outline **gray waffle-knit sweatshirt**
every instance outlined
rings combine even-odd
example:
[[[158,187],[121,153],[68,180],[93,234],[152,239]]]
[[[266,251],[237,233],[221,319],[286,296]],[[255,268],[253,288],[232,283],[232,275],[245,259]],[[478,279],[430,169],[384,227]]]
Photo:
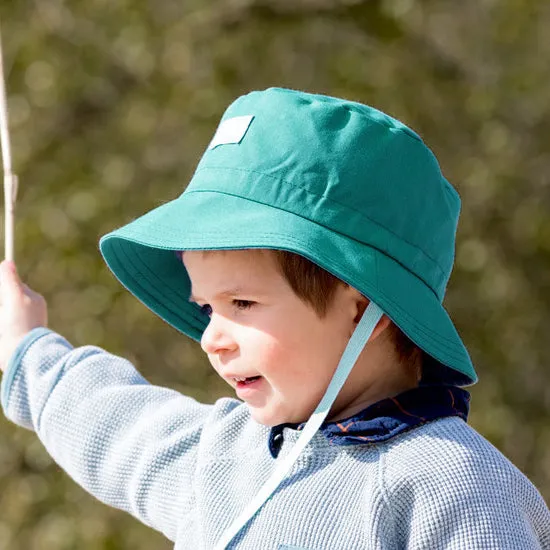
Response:
[[[21,426],[35,430],[50,454],[77,482],[103,502],[125,510],[174,541],[176,550],[212,549],[223,532],[264,483],[277,462],[285,458],[300,433],[286,428],[281,452],[274,460],[267,446],[269,429],[252,420],[245,404],[225,397],[212,405],[201,404],[170,389],[150,385],[129,362],[95,347],[73,348],[63,337],[45,329],[36,329],[19,345],[2,380],[2,403],[6,416]],[[429,550],[515,550],[550,549],[550,513],[540,494],[524,475],[494,447],[458,417],[449,417],[422,425],[382,443],[333,447],[320,432],[315,435],[275,494],[233,540],[229,548],[243,550],[305,549],[310,550]]]

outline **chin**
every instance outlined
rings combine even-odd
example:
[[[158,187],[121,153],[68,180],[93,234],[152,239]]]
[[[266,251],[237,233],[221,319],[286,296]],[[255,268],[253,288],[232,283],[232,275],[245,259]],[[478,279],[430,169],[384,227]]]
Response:
[[[267,411],[249,406],[248,406],[251,416],[256,422],[265,426],[270,427],[276,426],[284,423],[289,421],[283,417],[285,416],[271,413]]]
[[[252,407],[248,405],[249,410],[252,418],[258,423],[268,427],[272,427],[286,423],[295,424],[305,423],[310,418],[308,417],[296,420],[289,415],[286,415],[282,413],[276,413],[261,409]]]

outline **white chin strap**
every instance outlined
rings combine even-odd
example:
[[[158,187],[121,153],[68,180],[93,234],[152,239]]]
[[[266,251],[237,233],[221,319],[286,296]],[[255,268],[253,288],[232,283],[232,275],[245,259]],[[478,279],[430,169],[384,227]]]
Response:
[[[273,472],[271,476],[245,508],[224,533],[216,546],[214,550],[224,550],[231,541],[272,495],[288,473],[303,450],[321,426],[328,414],[339,392],[347,379],[361,352],[364,348],[383,314],[379,307],[371,301],[343,352],[338,366],[324,396],[306,424],[298,440],[289,453]]]

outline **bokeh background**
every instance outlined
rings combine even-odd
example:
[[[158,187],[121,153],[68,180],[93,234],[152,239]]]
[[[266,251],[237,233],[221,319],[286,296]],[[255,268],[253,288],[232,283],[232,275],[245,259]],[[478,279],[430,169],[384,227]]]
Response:
[[[97,247],[99,236],[182,193],[226,106],[242,92],[277,85],[340,96],[372,104],[413,126],[437,154],[445,174],[464,198],[455,269],[445,301],[476,363],[481,380],[472,390],[471,424],[507,455],[550,499],[550,206],[550,3],[545,0],[168,0],[0,0],[14,162],[20,178],[15,250],[23,279],[49,299],[51,325],[76,345],[94,343],[131,359],[152,383],[171,386],[208,403],[229,392],[209,367],[198,346],[162,322],[121,288],[102,262]],[[94,501],[52,462],[33,434],[0,419],[0,548],[15,550],[169,549],[172,544],[128,516]]]

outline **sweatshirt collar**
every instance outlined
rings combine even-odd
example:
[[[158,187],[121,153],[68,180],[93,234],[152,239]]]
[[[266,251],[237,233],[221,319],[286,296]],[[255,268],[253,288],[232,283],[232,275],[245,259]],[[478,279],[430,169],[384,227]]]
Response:
[[[394,397],[386,398],[371,405],[349,418],[332,422],[326,422],[321,425],[320,431],[327,439],[331,445],[354,445],[387,441],[399,434],[434,420],[452,416],[457,416],[467,421],[470,397],[470,393],[460,387],[445,385],[421,386],[402,393]],[[271,428],[268,443],[269,449],[273,458],[277,457],[282,446],[284,427],[300,431],[307,423],[296,424],[288,423],[278,425]]]

